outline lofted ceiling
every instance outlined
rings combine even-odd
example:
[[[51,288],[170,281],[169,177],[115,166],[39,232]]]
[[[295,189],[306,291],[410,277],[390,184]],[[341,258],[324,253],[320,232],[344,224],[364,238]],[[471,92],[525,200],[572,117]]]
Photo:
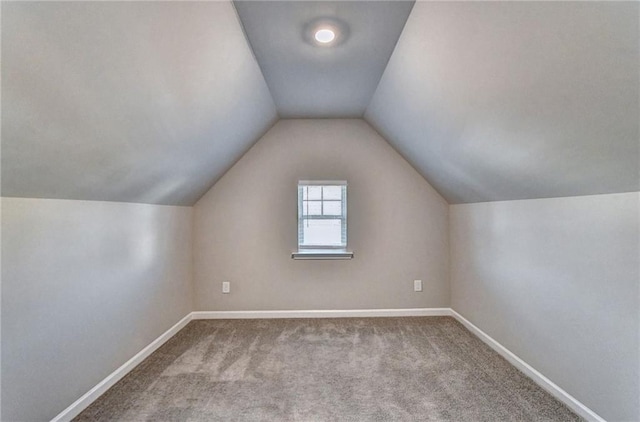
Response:
[[[249,41],[272,94],[280,116],[284,118],[315,117],[362,117],[383,73],[413,5],[413,1],[235,1],[235,5]],[[342,38],[335,46],[323,47],[313,41],[313,29],[325,20],[343,26],[339,34]]]
[[[247,44],[232,4],[222,2],[2,2],[2,196],[120,201],[191,206],[277,119],[275,107],[260,70]]]
[[[639,159],[639,2],[417,2],[364,117],[451,203],[478,202],[636,191],[640,190]]]
[[[364,117],[451,203],[456,203],[640,191],[639,118],[639,2],[511,2],[295,1],[265,2],[2,2],[2,196],[119,201],[192,206],[279,117]],[[308,24],[321,17],[346,24],[346,37],[336,47],[320,47],[308,42]]]

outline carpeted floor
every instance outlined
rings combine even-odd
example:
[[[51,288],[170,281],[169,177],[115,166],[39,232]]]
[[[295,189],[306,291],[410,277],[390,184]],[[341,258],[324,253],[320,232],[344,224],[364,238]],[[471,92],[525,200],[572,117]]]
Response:
[[[408,421],[572,421],[581,419],[518,371],[451,317],[385,318],[226,320],[193,321],[77,417],[76,421]]]

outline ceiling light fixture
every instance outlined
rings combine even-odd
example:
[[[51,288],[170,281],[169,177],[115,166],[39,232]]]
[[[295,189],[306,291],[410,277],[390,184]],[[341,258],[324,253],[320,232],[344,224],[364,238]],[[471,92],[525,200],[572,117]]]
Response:
[[[302,35],[303,41],[314,47],[326,48],[330,47],[333,48],[344,44],[349,38],[350,33],[348,24],[334,17],[319,17],[308,22],[304,25]]]
[[[332,42],[336,37],[336,35],[334,31],[330,29],[326,28],[321,28],[316,31],[314,37],[316,41],[320,43],[325,44]]]

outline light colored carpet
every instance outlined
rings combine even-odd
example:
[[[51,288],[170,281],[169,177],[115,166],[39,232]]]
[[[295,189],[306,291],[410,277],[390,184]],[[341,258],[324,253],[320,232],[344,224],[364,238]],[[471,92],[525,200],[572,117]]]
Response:
[[[536,385],[450,317],[415,318],[378,318],[193,321],[77,417],[76,421],[427,421],[572,421],[581,419]]]

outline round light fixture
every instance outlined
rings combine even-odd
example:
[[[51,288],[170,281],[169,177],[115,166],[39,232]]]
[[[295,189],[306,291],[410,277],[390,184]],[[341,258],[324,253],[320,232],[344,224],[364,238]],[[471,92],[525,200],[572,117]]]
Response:
[[[320,43],[325,44],[332,42],[336,37],[336,35],[334,31],[330,29],[324,28],[323,28],[316,31],[314,37],[316,41]]]
[[[319,17],[308,22],[303,26],[302,36],[303,40],[310,45],[316,47],[323,49],[329,47],[333,48],[343,44],[349,39],[350,32],[349,27],[345,22],[333,17]]]

